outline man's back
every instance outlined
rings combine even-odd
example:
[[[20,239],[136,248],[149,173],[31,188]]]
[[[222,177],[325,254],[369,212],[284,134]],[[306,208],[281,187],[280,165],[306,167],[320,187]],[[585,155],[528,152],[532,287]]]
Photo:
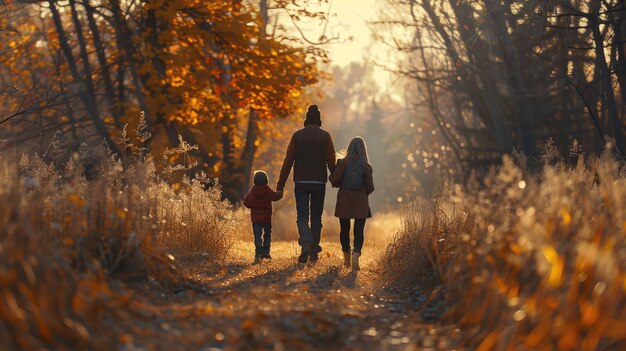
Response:
[[[297,181],[310,181],[327,182],[327,166],[326,164],[328,155],[329,141],[332,145],[330,134],[321,128],[313,126],[314,127],[305,127],[295,132],[293,137],[295,146],[294,179]]]
[[[327,183],[327,168],[332,172],[335,167],[335,151],[331,136],[328,132],[316,125],[308,125],[293,134],[286,153],[277,187],[279,190],[284,187],[292,166],[294,167],[294,182],[312,182]]]

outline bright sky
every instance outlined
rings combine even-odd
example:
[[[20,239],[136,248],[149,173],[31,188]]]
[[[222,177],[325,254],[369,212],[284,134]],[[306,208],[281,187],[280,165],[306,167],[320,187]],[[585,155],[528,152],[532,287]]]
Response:
[[[341,36],[344,40],[352,36],[355,40],[329,45],[334,62],[339,65],[344,66],[354,61],[363,61],[366,49],[372,42],[372,38],[371,31],[367,24],[368,20],[375,19],[375,0],[333,0],[331,11],[337,17],[332,17],[329,25],[333,31]]]
[[[384,1],[378,0],[331,0],[331,16],[327,31],[327,36],[339,35],[341,41],[327,45],[332,63],[344,67],[353,62],[364,62],[366,58],[378,62],[387,58],[386,47],[372,38],[372,34],[367,22],[376,19]],[[315,40],[319,38],[323,30],[323,26],[318,21],[301,25],[308,39]],[[374,76],[383,90],[388,88],[391,80],[390,75],[381,68],[375,68]],[[329,9],[327,4],[318,9],[325,12]],[[354,38],[348,41],[350,37]]]

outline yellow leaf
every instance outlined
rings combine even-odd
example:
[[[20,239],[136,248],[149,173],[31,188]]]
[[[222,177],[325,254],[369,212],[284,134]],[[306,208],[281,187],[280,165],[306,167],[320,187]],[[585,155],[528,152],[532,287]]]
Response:
[[[545,257],[550,264],[550,271],[548,280],[548,284],[553,287],[557,287],[560,286],[563,272],[564,264],[563,259],[559,256],[554,247],[548,245],[543,248],[543,253]]]
[[[512,252],[518,255],[520,255],[523,251],[522,247],[521,247],[514,242],[511,242],[510,244],[510,248]]]
[[[291,96],[293,97],[297,97],[301,96],[301,91],[299,90],[295,89],[291,91]]]
[[[179,87],[184,85],[185,81],[180,77],[173,77],[171,81],[171,86],[174,87]]]
[[[73,203],[80,207],[83,207],[84,205],[84,200],[79,196],[75,194],[71,194],[68,196],[68,200]]]
[[[563,222],[566,226],[569,226],[572,220],[572,218],[569,212],[565,208],[561,208],[561,214]]]

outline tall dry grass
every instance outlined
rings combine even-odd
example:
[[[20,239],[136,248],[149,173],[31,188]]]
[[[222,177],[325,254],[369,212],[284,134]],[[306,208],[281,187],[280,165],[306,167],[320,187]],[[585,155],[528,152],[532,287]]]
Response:
[[[491,170],[481,182],[471,182],[470,187],[444,186],[435,201],[417,201],[407,208],[403,227],[382,259],[382,266],[392,281],[405,284],[438,286],[448,305],[447,316],[469,330],[477,330],[471,345],[481,350],[537,349],[554,350],[598,350],[626,348],[626,177],[625,166],[608,152],[598,158],[585,159],[579,154],[576,166],[570,167],[556,159],[549,150],[544,158],[542,173],[534,175],[525,170],[523,157],[516,162],[510,157],[504,158],[502,166]]]
[[[167,285],[179,280],[175,256],[202,253],[217,261],[227,253],[235,222],[228,203],[222,201],[219,185],[202,177],[170,184],[163,175],[158,174],[153,159],[148,155],[128,153],[129,157],[123,161],[102,151],[88,152],[79,151],[63,162],[53,160],[51,153],[44,156],[23,156],[19,164],[0,157],[0,345],[9,349],[112,349],[116,339],[115,319],[128,303],[128,294],[114,279],[152,279]],[[169,173],[188,170],[191,165],[169,168]],[[184,155],[184,147],[170,152]]]

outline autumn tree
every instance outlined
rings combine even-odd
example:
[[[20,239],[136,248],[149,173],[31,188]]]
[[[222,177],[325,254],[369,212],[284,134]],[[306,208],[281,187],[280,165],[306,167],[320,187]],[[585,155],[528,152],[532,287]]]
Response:
[[[73,102],[62,109],[64,115],[70,115],[75,124],[86,128],[75,136],[83,142],[104,143],[113,152],[124,156],[117,142],[118,136],[127,125],[136,128],[141,110],[146,117],[145,131],[154,135],[147,145],[157,153],[164,148],[178,146],[180,137],[199,148],[189,151],[198,164],[195,169],[220,178],[227,196],[235,202],[245,192],[258,144],[265,138],[258,126],[259,121],[288,117],[299,111],[305,103],[301,101],[304,90],[318,81],[316,63],[325,57],[324,51],[289,36],[284,28],[270,23],[271,11],[286,11],[302,16],[321,16],[316,13],[298,12],[303,5],[279,2],[209,1],[191,0],[129,3],[116,0],[70,2],[50,0],[43,2],[24,2],[6,6],[5,26],[17,30],[0,32],[2,43],[8,42],[15,51],[14,65],[7,67],[1,76],[15,78],[4,85],[6,92],[12,87],[41,81],[33,61],[49,67],[50,84],[62,85],[59,91],[64,100]],[[26,40],[28,46],[20,44],[24,36],[38,38]],[[14,108],[20,102],[17,97],[9,104]],[[24,77],[28,71],[33,77]]]

